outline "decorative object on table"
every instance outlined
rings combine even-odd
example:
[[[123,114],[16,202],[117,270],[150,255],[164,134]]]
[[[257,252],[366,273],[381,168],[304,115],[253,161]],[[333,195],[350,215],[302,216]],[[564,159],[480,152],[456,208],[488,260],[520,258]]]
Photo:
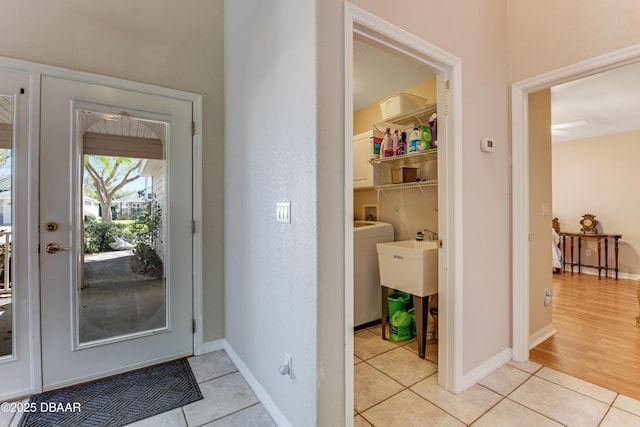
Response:
[[[581,227],[580,232],[586,234],[596,234],[597,232],[596,227],[599,222],[595,219],[595,215],[589,214],[584,214],[580,222]]]

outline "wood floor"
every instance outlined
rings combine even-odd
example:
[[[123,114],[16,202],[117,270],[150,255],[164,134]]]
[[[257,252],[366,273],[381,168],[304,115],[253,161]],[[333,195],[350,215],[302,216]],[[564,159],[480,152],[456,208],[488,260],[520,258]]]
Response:
[[[553,321],[557,333],[530,351],[531,360],[562,372],[640,400],[640,328],[635,321],[639,311],[636,290],[636,281],[610,278],[599,280],[597,276],[560,273],[553,275]]]

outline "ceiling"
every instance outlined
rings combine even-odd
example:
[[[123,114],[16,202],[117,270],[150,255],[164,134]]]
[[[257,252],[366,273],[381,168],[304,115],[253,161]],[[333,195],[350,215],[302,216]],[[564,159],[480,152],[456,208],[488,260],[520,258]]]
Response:
[[[561,129],[563,135],[552,135],[553,143],[640,130],[640,118],[637,113],[640,109],[640,62],[613,70],[555,86],[551,89],[552,97],[552,124],[559,124],[584,120],[586,124]],[[359,40],[354,40],[354,111],[365,107],[435,76],[436,75],[423,66],[400,57],[396,54],[382,50]]]
[[[2,97],[0,93],[0,124],[8,124],[12,122],[13,102],[12,97],[8,96],[3,96]]]
[[[578,121],[586,121],[585,125],[563,128],[564,133],[560,135],[552,135],[553,142],[562,142],[640,130],[640,63],[633,64],[556,86],[551,89],[552,105],[552,124],[564,123]]]
[[[157,139],[164,140],[166,125],[162,123],[130,117],[127,113],[115,115],[86,111],[80,111],[78,115],[78,126],[83,133],[88,132],[107,135],[142,138],[147,139]]]
[[[166,126],[164,123],[130,117],[128,113],[124,112],[116,115],[85,111],[78,111],[78,125],[82,132],[89,132],[110,135],[164,140],[166,130]],[[12,122],[13,107],[13,99],[11,95],[4,95],[0,94],[0,124],[9,124]]]

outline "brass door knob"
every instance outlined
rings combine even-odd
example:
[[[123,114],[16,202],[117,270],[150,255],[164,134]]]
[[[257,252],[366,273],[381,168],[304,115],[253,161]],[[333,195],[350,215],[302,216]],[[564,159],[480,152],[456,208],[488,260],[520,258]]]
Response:
[[[45,249],[47,253],[56,253],[62,251],[68,251],[71,249],[67,248],[61,247],[56,243],[50,243],[46,245]]]

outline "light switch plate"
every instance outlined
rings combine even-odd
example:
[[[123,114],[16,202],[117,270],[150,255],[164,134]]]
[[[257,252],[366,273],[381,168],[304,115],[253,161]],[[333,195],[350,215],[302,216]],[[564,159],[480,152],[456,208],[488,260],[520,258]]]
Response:
[[[276,222],[285,223],[291,223],[290,210],[290,202],[277,202],[276,205],[277,209],[276,218]]]

